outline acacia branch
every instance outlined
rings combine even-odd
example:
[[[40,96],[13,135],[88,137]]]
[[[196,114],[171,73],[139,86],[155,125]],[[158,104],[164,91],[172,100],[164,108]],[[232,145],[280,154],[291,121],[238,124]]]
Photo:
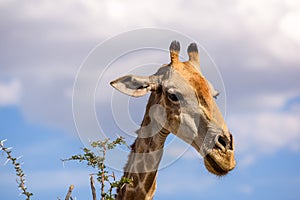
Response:
[[[90,183],[92,192],[93,200],[96,200],[97,199],[96,194],[96,190],[94,184],[93,175],[90,175]]]
[[[12,161],[11,162],[15,169],[16,174],[19,178],[19,180],[17,180],[18,186],[18,187],[22,192],[20,193],[26,196],[26,200],[30,200],[30,197],[34,195],[30,192],[28,192],[27,188],[25,185],[25,174],[22,169],[21,166],[22,164],[17,161],[22,157],[22,156],[18,158],[14,157],[13,157],[11,153],[12,153],[11,148],[8,148],[4,146],[4,142],[7,140],[0,140],[0,150],[1,150],[6,153],[7,160],[5,163],[5,165],[8,161]]]
[[[74,188],[74,185],[71,185],[69,188],[68,192],[65,198],[65,200],[69,200],[71,197],[72,192]]]

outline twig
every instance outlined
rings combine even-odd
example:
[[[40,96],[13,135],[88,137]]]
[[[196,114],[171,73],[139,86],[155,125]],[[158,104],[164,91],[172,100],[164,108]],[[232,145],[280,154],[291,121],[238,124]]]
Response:
[[[113,187],[111,181],[110,183],[111,187],[109,189],[109,196],[112,197],[112,193]],[[116,182],[116,178],[114,172],[112,172],[112,175],[110,175],[113,179],[114,184]]]
[[[74,188],[74,185],[71,185],[69,188],[67,195],[66,194],[65,200],[69,200],[71,196],[71,194]]]
[[[105,200],[105,190],[104,192],[105,188],[105,167],[104,162],[106,157],[106,153],[107,149],[106,146],[103,146],[102,157],[103,155],[103,161],[100,166],[101,176],[101,194],[102,198],[100,199]]]
[[[19,178],[19,180],[17,180],[18,186],[18,187],[22,192],[20,193],[26,196],[26,200],[30,200],[30,197],[34,195],[28,191],[26,186],[25,185],[25,175],[21,167],[23,165],[17,161],[22,157],[15,158],[17,157],[13,157],[11,153],[12,153],[11,148],[7,148],[4,146],[4,142],[7,140],[0,140],[0,150],[1,150],[6,153],[7,160],[5,163],[5,164],[9,161],[11,161],[13,166],[14,166],[16,174]]]
[[[96,200],[97,199],[96,194],[96,190],[94,184],[93,176],[91,173],[90,178],[90,183],[92,192],[93,200]]]

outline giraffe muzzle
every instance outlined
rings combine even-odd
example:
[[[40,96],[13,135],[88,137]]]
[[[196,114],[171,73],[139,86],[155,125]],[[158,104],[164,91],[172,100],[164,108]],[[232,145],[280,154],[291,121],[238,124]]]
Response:
[[[233,170],[236,164],[236,162],[234,156],[234,141],[232,136],[229,132],[229,134],[220,134],[215,137],[215,145],[204,158],[204,163],[208,171],[218,176],[222,176],[227,174],[229,171]]]

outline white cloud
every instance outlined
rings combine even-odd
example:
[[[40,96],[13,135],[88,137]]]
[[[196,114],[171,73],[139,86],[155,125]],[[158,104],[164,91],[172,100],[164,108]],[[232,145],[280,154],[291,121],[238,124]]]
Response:
[[[242,97],[238,100],[243,107],[248,109],[243,110],[247,112],[249,108],[254,109],[258,112],[262,112],[262,111],[266,112],[270,112],[279,111],[283,110],[288,106],[290,99],[297,97],[298,93],[299,92],[292,89],[291,90],[282,92],[267,92],[256,94],[252,94],[248,96]]]
[[[254,89],[249,95],[242,96],[236,100],[239,105],[235,104],[238,108],[238,109],[228,114],[227,123],[236,139],[236,145],[237,153],[243,155],[239,165],[246,166],[253,164],[258,156],[262,154],[276,153],[277,151],[285,149],[292,151],[298,151],[300,144],[300,114],[299,91],[294,89],[283,91],[268,91],[260,92],[256,94]],[[262,90],[263,86],[260,87],[255,90]]]
[[[238,160],[238,166],[239,168],[243,168],[253,165],[256,161],[256,156],[253,154],[249,154],[251,153],[244,155],[239,159],[241,160]]]
[[[300,18],[300,5],[299,7],[296,11],[296,9],[290,12],[283,17],[279,24],[280,28],[280,29],[286,36],[300,44],[300,29],[298,26],[294,26],[299,22]]]
[[[258,113],[240,114],[232,115],[229,119],[229,123],[235,136],[236,140],[236,147],[237,151],[247,153],[251,153],[255,155],[261,154],[265,154],[274,153],[281,149],[289,149],[291,150],[300,143],[300,124],[299,113],[294,113],[268,112],[266,113]]]
[[[147,2],[131,1],[125,3],[121,1],[67,1],[30,1],[22,2],[12,1],[1,4],[1,9],[10,11],[2,13],[1,22],[7,31],[3,37],[8,48],[0,50],[6,53],[12,58],[7,61],[12,67],[5,69],[1,76],[16,77],[22,81],[22,101],[21,108],[27,118],[54,126],[62,127],[73,130],[73,119],[65,120],[72,117],[70,93],[76,72],[82,60],[87,54],[89,49],[98,42],[121,32],[135,28],[148,26],[171,28],[192,36],[197,40],[208,45],[221,66],[229,66],[236,69],[226,78],[230,79],[241,72],[238,68],[253,68],[260,69],[264,68],[269,69],[278,68],[275,62],[279,60],[287,63],[287,67],[278,69],[284,75],[291,67],[290,63],[298,62],[299,47],[295,45],[289,46],[290,43],[297,43],[298,29],[294,25],[293,18],[298,9],[298,4],[293,1],[233,1],[229,4],[216,1],[193,1],[183,6],[184,2],[179,0],[175,2],[163,1]],[[272,96],[268,96],[263,99],[272,109],[282,103],[282,99]],[[10,91],[6,100],[0,99],[0,103],[18,101],[17,94],[9,90],[4,91]],[[238,88],[243,83],[237,83],[234,87]],[[253,96],[257,95],[255,91],[250,91]],[[12,59],[19,55],[19,59]],[[248,78],[240,81],[249,81]],[[231,59],[230,55],[237,60]]]
[[[19,102],[21,95],[21,84],[19,80],[18,80],[15,79],[8,82],[0,82],[0,106],[4,106],[17,105]]]
[[[244,30],[239,34],[246,36],[249,42],[248,47],[252,51],[249,51],[248,56],[244,58],[246,63],[251,63],[247,67],[256,68],[266,67],[270,69],[274,68],[270,62],[273,60],[286,63],[286,67],[293,67],[295,63],[299,63],[297,53],[300,47],[298,36],[299,29],[296,22],[299,21],[299,4],[293,4],[288,1],[274,1],[270,0],[264,1],[245,1],[240,1],[236,3],[236,10],[239,17],[238,21]],[[242,41],[243,44],[246,41]]]
[[[126,11],[128,7],[128,6],[125,5],[129,2],[117,1],[108,1],[106,5],[106,9],[109,16],[113,19],[119,20],[123,20],[123,17],[126,17]]]

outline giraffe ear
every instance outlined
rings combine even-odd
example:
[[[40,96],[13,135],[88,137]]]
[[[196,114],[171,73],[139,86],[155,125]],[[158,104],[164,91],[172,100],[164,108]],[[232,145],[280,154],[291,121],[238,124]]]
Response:
[[[114,88],[121,92],[130,96],[138,97],[142,96],[146,94],[150,91],[153,90],[153,83],[150,82],[150,78],[146,76],[142,76],[126,75],[115,80],[110,83]]]

